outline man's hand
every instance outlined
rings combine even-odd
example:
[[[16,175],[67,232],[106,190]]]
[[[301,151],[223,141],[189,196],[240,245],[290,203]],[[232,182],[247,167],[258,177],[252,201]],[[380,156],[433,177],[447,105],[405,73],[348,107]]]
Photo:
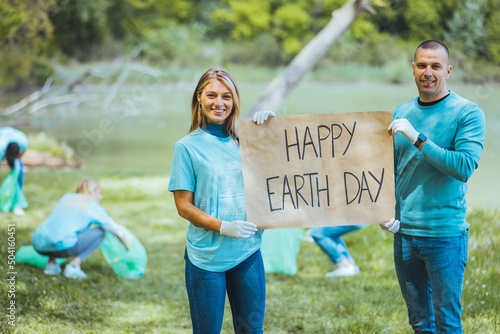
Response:
[[[272,111],[259,111],[255,113],[253,117],[253,121],[257,123],[258,125],[262,124],[267,120],[269,116],[276,116],[276,114]]]
[[[220,233],[234,238],[247,238],[256,233],[257,229],[255,224],[250,222],[244,221],[233,221],[231,222],[223,220],[220,227]]]
[[[396,218],[392,218],[388,223],[378,225],[384,230],[392,233],[396,233],[399,231],[400,227],[400,221],[395,219]]]
[[[389,126],[388,130],[390,134],[395,135],[399,132],[402,133],[413,145],[417,141],[419,133],[417,132],[408,120],[403,118],[404,119],[397,119],[392,122]]]

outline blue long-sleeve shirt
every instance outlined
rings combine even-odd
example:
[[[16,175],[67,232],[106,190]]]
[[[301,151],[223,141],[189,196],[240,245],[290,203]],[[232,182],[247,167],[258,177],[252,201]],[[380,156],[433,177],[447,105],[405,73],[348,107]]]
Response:
[[[435,237],[448,237],[462,235],[469,226],[465,219],[467,214],[465,195],[467,191],[467,181],[477,167],[485,137],[485,119],[483,111],[475,104],[451,91],[449,96],[436,104],[428,106],[419,105],[418,97],[396,108],[393,113],[393,119],[406,118],[417,131],[426,135],[428,139],[421,152],[415,147],[400,133],[394,137],[394,151],[396,186],[396,218],[401,221],[401,233],[414,236]]]

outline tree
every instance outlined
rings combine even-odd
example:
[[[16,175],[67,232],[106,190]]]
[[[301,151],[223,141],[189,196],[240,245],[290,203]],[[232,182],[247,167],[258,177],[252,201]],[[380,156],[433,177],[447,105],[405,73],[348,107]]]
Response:
[[[212,23],[218,31],[219,34],[230,33],[232,38],[236,40],[241,40],[254,38],[259,34],[269,29],[270,27],[272,17],[271,12],[271,2],[256,0],[230,0],[227,7],[222,7],[215,10],[212,15]]]
[[[76,58],[80,60],[90,60],[92,55],[91,47],[99,43],[109,34],[108,25],[108,18],[107,11],[111,4],[111,0],[88,1],[86,0],[58,0],[58,10],[50,17],[55,27],[54,33],[55,37],[54,42],[54,46],[68,56]]]
[[[446,22],[447,30],[443,33],[445,41],[451,46],[458,47],[469,57],[486,56],[487,52],[487,43],[488,31],[484,28],[486,24],[487,0],[465,0],[461,2],[453,13],[452,19]]]
[[[487,20],[486,31],[488,35],[487,40],[488,40],[488,44],[487,48],[488,52],[488,58],[494,62],[495,64],[500,65],[500,8],[500,1],[496,0],[489,1]]]
[[[55,0],[39,1],[31,0],[0,1],[0,82],[2,87],[6,88],[22,86],[27,81],[33,80],[33,72],[36,67],[37,57],[46,53],[49,42],[52,36],[53,26],[49,18],[49,13],[56,8]]]
[[[328,24],[320,31],[292,61],[283,72],[272,81],[258,102],[252,107],[248,113],[244,115],[244,118],[251,118],[258,110],[277,110],[288,93],[309,70],[321,59],[331,46],[352,24],[361,12],[367,10],[374,13],[370,5],[370,0],[349,0],[343,7],[332,12],[332,18]]]

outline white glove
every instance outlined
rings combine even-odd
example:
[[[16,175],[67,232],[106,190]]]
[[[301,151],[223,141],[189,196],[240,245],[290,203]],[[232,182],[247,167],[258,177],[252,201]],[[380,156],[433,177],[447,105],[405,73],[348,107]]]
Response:
[[[389,126],[388,131],[393,134],[391,135],[395,135],[399,132],[401,132],[413,145],[417,141],[419,133],[417,132],[408,120],[403,118],[404,119],[397,119],[392,122]]]
[[[257,226],[253,223],[245,221],[233,221],[231,222],[223,220],[220,229],[220,234],[225,235],[235,238],[247,238],[254,234],[257,230]]]
[[[384,230],[388,232],[395,233],[399,231],[400,227],[400,221],[395,219],[396,218],[392,218],[388,223],[378,225]]]
[[[272,111],[259,111],[255,113],[253,117],[253,121],[257,123],[258,125],[262,124],[267,120],[269,116],[276,116],[276,114]]]

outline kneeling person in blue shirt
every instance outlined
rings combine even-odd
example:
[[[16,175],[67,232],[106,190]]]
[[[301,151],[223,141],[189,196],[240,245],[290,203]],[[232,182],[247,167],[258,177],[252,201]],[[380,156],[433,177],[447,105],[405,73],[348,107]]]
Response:
[[[48,275],[56,275],[61,273],[61,269],[57,263],[56,258],[74,257],[64,270],[64,276],[71,278],[87,278],[86,274],[81,270],[80,265],[99,247],[105,236],[105,230],[115,234],[128,250],[130,247],[128,241],[124,239],[125,233],[124,229],[113,220],[100,205],[101,195],[101,188],[95,180],[86,177],[80,183],[75,193],[65,194],[59,201],[56,207],[45,221],[36,229],[32,238],[32,245],[37,252],[43,255],[49,256],[49,261],[44,271]]]

